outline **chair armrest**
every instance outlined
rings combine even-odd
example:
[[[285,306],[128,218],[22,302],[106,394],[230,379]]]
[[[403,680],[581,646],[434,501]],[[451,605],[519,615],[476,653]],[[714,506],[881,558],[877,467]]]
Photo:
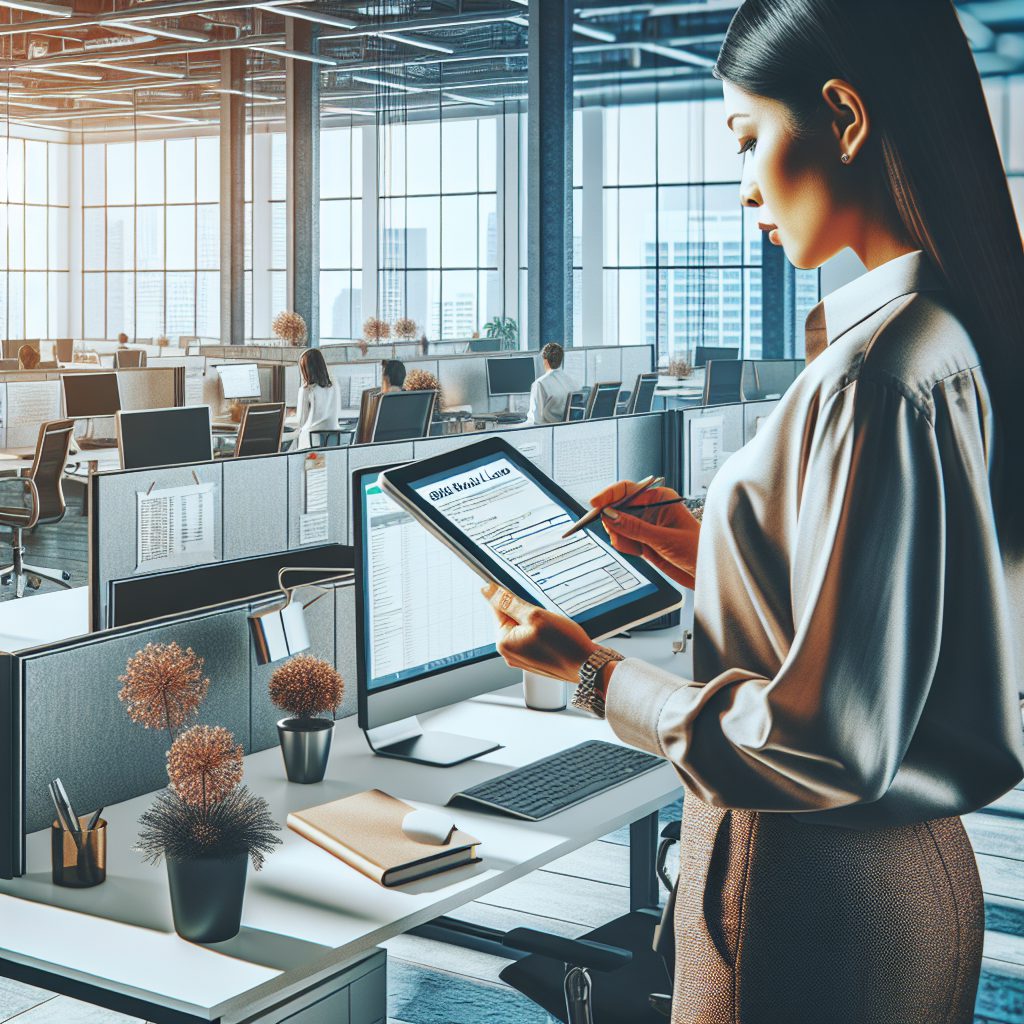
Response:
[[[515,928],[504,936],[504,943],[511,948],[548,957],[572,965],[607,972],[616,970],[629,964],[632,959],[632,952],[621,948],[581,939],[571,939],[526,928]]]
[[[681,821],[677,820],[668,823],[662,830],[660,835],[661,839],[674,841],[676,842],[680,841],[681,835]]]

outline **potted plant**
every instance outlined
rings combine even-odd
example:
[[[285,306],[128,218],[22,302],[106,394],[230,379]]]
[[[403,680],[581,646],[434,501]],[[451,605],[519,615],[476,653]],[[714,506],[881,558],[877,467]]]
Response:
[[[693,366],[686,357],[678,357],[669,361],[667,369],[667,375],[679,379],[684,379],[690,377],[693,371]]]
[[[434,390],[437,394],[437,410],[441,409],[443,405],[443,394],[437,377],[429,371],[419,368],[414,368],[407,373],[403,387],[407,391]]]
[[[390,336],[391,332],[390,325],[385,321],[376,317],[370,317],[365,320],[362,330],[364,343],[367,343],[367,348],[363,355],[367,354],[369,343],[375,343],[387,340]]]
[[[211,683],[203,673],[204,661],[191,648],[183,649],[177,644],[149,644],[128,660],[118,696],[130,718],[148,729],[166,730],[172,742],[166,760],[171,787],[161,792],[139,821],[142,827],[136,848],[153,864],[166,858],[175,930],[185,939],[204,942],[223,941],[238,933],[248,858],[258,871],[265,856],[280,841],[274,833],[279,830],[265,801],[241,787],[243,751],[226,728],[188,725],[197,715]]]
[[[417,325],[415,321],[407,317],[402,317],[395,321],[393,328],[393,332],[396,337],[403,340],[410,340],[416,337]]]
[[[518,338],[518,325],[515,318],[496,316],[482,326],[487,338],[501,340],[503,349],[508,348],[514,348]]]
[[[305,321],[301,315],[292,311],[282,311],[273,319],[272,328],[274,336],[294,347],[301,346],[307,339],[307,329]]]
[[[275,706],[289,715],[277,723],[278,732],[288,781],[300,783],[316,783],[322,781],[325,774],[337,708],[341,702],[344,690],[344,682],[333,666],[310,655],[299,655],[286,662],[273,673],[269,686],[270,697]],[[319,717],[328,713],[332,714],[330,718]]]

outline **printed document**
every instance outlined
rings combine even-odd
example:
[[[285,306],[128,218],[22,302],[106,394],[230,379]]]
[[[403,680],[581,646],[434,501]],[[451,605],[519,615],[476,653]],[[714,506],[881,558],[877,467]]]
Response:
[[[215,553],[214,483],[137,492],[137,570],[149,572],[212,561]]]

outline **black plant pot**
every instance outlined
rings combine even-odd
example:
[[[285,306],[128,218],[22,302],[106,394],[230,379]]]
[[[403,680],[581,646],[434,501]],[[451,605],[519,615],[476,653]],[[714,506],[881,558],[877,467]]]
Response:
[[[237,935],[240,927],[248,860],[248,854],[243,852],[226,858],[166,858],[169,885],[175,930],[181,937],[190,941],[207,943],[224,941]]]
[[[288,781],[306,784],[321,782],[324,778],[333,735],[334,721],[320,718],[285,718],[276,723]]]

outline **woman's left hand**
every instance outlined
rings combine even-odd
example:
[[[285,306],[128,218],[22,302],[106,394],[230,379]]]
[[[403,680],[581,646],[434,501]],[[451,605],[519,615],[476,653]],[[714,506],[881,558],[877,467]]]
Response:
[[[497,615],[499,626],[498,651],[510,666],[572,683],[578,682],[580,668],[597,646],[580,626],[570,619],[531,604],[494,583],[489,583],[482,591]]]

